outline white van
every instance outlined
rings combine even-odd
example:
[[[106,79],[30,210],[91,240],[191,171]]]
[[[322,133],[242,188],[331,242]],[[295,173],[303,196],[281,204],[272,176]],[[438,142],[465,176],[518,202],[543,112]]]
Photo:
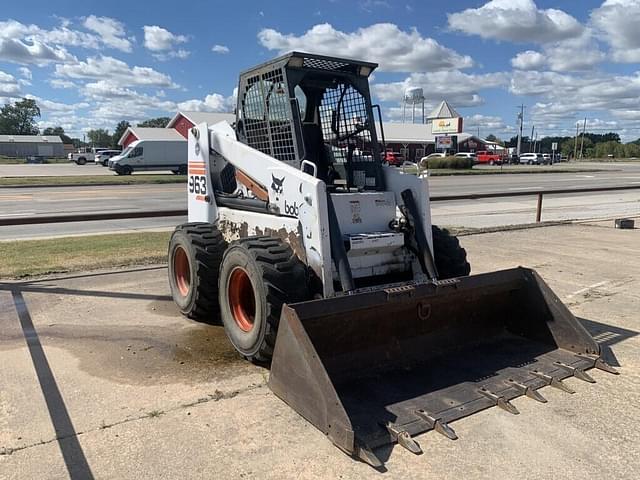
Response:
[[[186,138],[183,140],[138,140],[133,142],[119,155],[112,157],[108,162],[109,169],[114,171],[119,175],[129,175],[135,171],[164,170],[170,170],[175,174],[186,174],[187,170],[187,150],[188,146]]]

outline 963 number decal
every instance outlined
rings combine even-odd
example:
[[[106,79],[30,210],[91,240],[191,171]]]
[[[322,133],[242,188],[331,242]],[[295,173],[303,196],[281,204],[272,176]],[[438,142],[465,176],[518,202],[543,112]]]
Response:
[[[188,181],[188,189],[189,193],[192,193],[200,195],[207,195],[207,185],[206,176],[202,175],[190,175]]]

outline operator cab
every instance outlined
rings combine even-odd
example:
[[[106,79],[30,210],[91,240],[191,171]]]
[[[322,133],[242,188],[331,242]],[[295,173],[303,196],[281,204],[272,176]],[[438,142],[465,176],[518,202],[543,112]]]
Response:
[[[329,190],[336,191],[367,190],[384,191],[381,157],[373,116],[368,78],[378,64],[293,52],[240,74],[236,128],[239,140],[252,147],[314,175],[325,182]]]

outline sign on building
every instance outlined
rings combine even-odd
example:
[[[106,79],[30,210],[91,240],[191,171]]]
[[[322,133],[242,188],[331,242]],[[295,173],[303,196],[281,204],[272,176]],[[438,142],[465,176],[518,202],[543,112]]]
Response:
[[[436,149],[441,150],[448,150],[453,148],[453,137],[449,136],[437,136],[435,137],[436,143]]]
[[[456,118],[436,119],[432,120],[432,134],[443,134],[462,133],[462,117],[454,117]]]

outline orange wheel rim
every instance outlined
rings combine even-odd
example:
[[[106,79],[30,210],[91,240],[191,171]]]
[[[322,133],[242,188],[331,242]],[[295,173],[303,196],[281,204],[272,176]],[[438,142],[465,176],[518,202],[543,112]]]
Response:
[[[188,295],[191,283],[190,267],[187,253],[183,247],[177,246],[174,253],[173,265],[174,277],[176,285],[181,295],[185,297]]]
[[[231,273],[229,281],[228,293],[228,297],[231,313],[236,323],[241,330],[245,332],[251,331],[254,326],[256,305],[255,307],[255,298],[253,286],[247,273],[242,267],[235,267]]]

